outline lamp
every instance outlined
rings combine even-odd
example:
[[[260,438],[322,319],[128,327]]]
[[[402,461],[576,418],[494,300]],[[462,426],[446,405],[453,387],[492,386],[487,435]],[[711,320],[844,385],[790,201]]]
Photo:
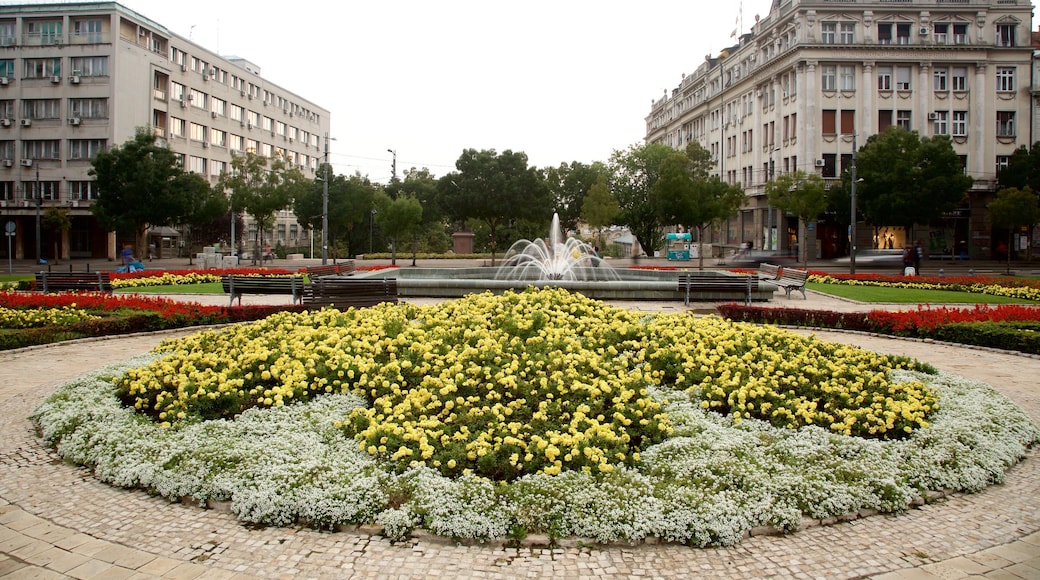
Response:
[[[857,145],[856,140],[857,134],[853,132],[852,141],[852,145],[853,149],[850,170],[851,182],[851,191],[850,195],[851,201],[850,228],[850,274],[855,274],[856,263],[857,219],[856,215],[857,211],[856,205],[857,183],[858,183],[856,162],[857,156]]]

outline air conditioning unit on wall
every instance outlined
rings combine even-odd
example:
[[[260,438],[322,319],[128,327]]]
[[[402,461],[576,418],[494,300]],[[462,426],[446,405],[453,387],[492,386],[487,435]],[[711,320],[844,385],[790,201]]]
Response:
[[[815,166],[818,167],[824,167],[826,163],[824,159],[816,159],[815,162]]]

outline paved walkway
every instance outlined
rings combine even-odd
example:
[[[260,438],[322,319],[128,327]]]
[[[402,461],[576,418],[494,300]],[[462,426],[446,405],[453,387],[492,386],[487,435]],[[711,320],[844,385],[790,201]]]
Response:
[[[787,536],[753,536],[730,548],[698,549],[675,545],[587,546],[507,548],[498,543],[461,547],[429,536],[395,545],[378,536],[346,531],[330,533],[301,528],[255,528],[239,525],[230,514],[169,502],[139,491],[120,490],[96,482],[87,470],[62,463],[53,453],[39,445],[26,416],[60,382],[150,348],[163,338],[182,332],[85,341],[0,353],[0,578],[341,578],[345,577],[420,578],[450,575],[457,578],[581,577],[680,578],[879,578],[893,580],[982,577],[1040,579],[1040,456],[1036,451],[1009,472],[1006,483],[973,495],[956,495],[898,516],[876,516],[833,525],[812,527]],[[816,331],[818,337],[920,358],[944,370],[988,382],[1010,397],[1040,423],[1040,358],[919,341],[898,340],[864,334]],[[805,306],[850,310],[864,306],[811,293]],[[649,310],[682,309],[681,304],[635,303],[626,306]],[[798,297],[788,302],[780,292],[775,305],[800,305]]]

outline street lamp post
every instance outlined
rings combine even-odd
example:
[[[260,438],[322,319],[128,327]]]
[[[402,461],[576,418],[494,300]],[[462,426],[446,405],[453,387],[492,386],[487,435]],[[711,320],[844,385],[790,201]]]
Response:
[[[851,199],[850,232],[850,274],[855,274],[856,262],[857,220],[857,201],[856,197],[857,193],[857,168],[856,164],[857,154],[856,132],[852,135],[852,146],[853,150],[852,154],[850,170],[851,182],[851,191],[850,195]]]
[[[325,142],[323,172],[322,214],[322,265],[326,265],[328,256],[328,180],[329,148],[329,136],[327,132],[325,138]]]
[[[369,254],[372,254],[374,251],[374,243],[373,245],[374,237],[374,216],[377,212],[375,208],[371,209],[369,214],[370,220],[370,241]]]
[[[41,223],[41,217],[42,195],[40,188],[39,168],[37,166],[35,173],[35,188],[36,214],[35,219],[36,241],[36,254],[37,264],[42,264]]]
[[[391,153],[393,157],[392,158],[392,181],[396,181],[397,178],[396,173],[396,150],[390,149],[386,150]]]

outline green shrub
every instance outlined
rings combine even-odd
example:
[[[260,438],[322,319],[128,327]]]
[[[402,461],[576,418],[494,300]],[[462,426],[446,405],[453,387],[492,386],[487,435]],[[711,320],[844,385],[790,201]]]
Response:
[[[1024,352],[1034,354],[1040,354],[1040,322],[1034,321],[1004,322],[990,322],[954,323],[937,327],[930,333],[930,337],[938,340]]]

